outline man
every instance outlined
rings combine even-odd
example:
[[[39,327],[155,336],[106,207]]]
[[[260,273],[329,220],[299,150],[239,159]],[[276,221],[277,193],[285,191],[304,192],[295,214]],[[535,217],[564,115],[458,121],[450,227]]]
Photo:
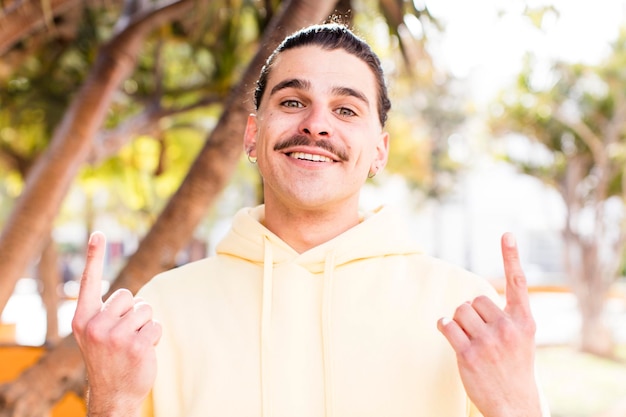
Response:
[[[362,216],[358,210],[359,191],[366,180],[386,165],[390,137],[383,129],[389,105],[380,62],[367,45],[346,28],[335,24],[309,27],[286,39],[269,59],[259,79],[255,96],[257,112],[249,117],[243,145],[251,161],[256,161],[264,182],[264,206],[239,211],[230,232],[218,246],[216,256],[159,275],[143,288],[138,299],[121,289],[103,303],[99,295],[104,239],[99,232],[91,236],[73,328],[88,368],[90,416],[137,416],[148,397],[156,417],[235,416],[407,416],[454,417],[481,413],[486,417],[542,416],[542,411],[534,373],[534,323],[529,307],[526,284],[512,235],[503,235],[502,248],[507,285],[505,308],[499,309],[493,289],[477,276],[418,253],[391,212],[386,207]]]

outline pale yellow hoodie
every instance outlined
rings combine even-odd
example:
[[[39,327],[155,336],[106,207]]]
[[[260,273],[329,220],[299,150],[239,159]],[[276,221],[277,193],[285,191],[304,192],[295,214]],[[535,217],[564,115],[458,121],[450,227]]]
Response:
[[[156,317],[163,325],[163,336],[158,346],[158,374],[152,396],[155,417],[313,417],[388,416],[457,417],[470,415],[470,406],[459,377],[454,352],[435,326],[439,317],[452,315],[457,306],[481,294],[497,297],[495,291],[482,279],[461,269],[420,253],[406,236],[406,228],[391,210],[384,208],[367,216],[360,224],[332,240],[300,255],[261,224],[265,207],[242,210],[235,216],[232,229],[217,247],[217,256],[186,265],[155,277],[139,294],[153,305]]]

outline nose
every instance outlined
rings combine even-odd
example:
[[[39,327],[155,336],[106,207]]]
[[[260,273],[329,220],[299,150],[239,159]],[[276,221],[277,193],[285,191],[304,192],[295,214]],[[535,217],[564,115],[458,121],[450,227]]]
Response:
[[[327,137],[331,135],[332,131],[331,125],[327,114],[324,109],[317,106],[312,106],[307,113],[301,122],[300,126],[300,130],[303,134],[315,137]]]

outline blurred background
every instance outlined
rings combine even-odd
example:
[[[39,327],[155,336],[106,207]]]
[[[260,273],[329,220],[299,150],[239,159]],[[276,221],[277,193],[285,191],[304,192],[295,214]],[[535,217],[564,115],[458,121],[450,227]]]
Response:
[[[391,157],[385,171],[368,182],[361,196],[364,211],[385,203],[401,210],[415,239],[425,251],[476,272],[504,289],[499,240],[506,230],[516,234],[529,283],[533,310],[537,321],[537,371],[554,417],[626,417],[626,0],[585,2],[536,0],[318,0],[144,1],[12,0],[0,2],[0,384],[0,416],[84,416],[84,370],[70,330],[88,234],[102,229],[108,237],[104,294],[121,286],[135,291],[158,272],[211,254],[239,207],[261,204],[262,190],[258,173],[241,152],[245,118],[252,109],[250,91],[267,54],[286,33],[329,17],[351,24],[374,48],[383,61],[393,105],[387,128],[391,134]]]

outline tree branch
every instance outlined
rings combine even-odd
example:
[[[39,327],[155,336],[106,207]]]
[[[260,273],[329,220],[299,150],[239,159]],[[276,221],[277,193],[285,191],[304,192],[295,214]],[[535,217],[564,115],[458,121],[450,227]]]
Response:
[[[10,8],[3,9],[0,18],[0,56],[2,56],[12,48],[15,44],[29,36],[34,32],[44,28],[49,25],[51,20],[56,17],[64,14],[73,8],[84,7],[85,4],[95,3],[95,0],[48,0],[44,1],[38,0],[24,0],[14,2]],[[109,0],[113,5],[117,2],[121,3],[121,0]]]
[[[86,161],[90,164],[95,165],[114,155],[126,144],[135,137],[139,135],[152,134],[158,130],[158,121],[164,118],[180,114],[202,107],[221,102],[223,98],[215,96],[210,97],[206,97],[192,104],[185,106],[166,109],[156,106],[147,106],[145,111],[126,120],[114,129],[99,132],[96,136],[91,151]]]
[[[579,136],[584,143],[588,146],[593,157],[594,161],[598,162],[605,158],[605,151],[603,142],[585,123],[579,120],[574,121],[570,121],[557,111],[555,114],[555,119],[566,127],[570,129]]]

